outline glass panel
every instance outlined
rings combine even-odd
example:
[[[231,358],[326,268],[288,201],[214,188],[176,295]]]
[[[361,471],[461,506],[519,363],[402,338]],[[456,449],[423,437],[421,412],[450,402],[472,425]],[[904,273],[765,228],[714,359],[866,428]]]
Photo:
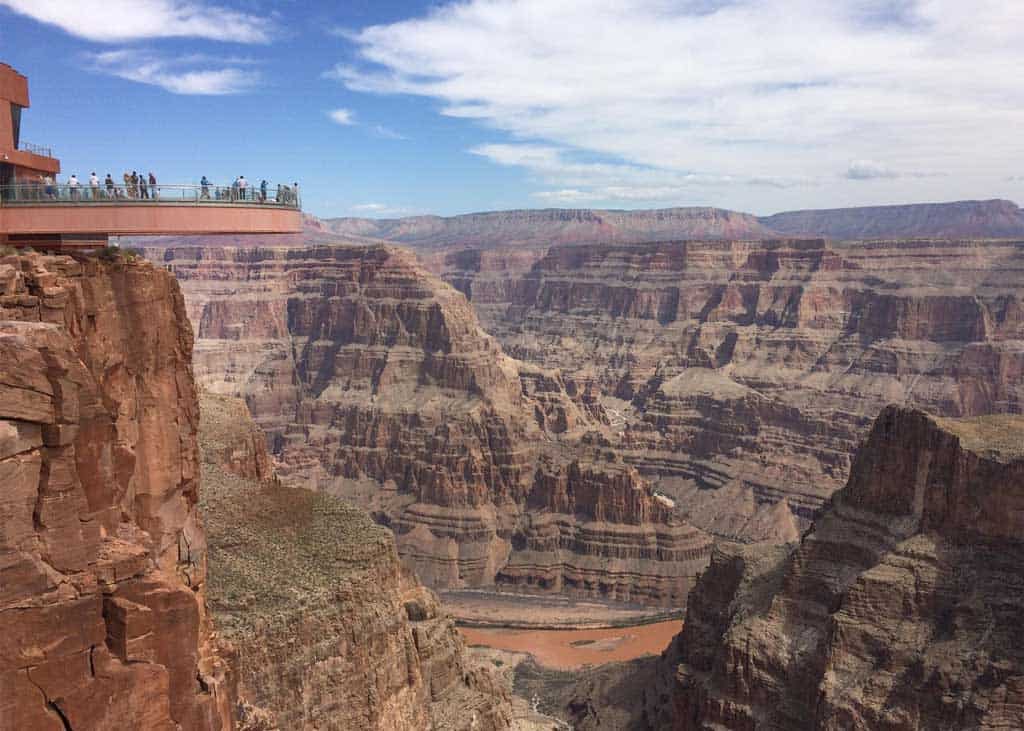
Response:
[[[14,149],[19,149],[20,137],[20,128],[22,108],[15,104],[10,104],[12,120],[13,138]]]

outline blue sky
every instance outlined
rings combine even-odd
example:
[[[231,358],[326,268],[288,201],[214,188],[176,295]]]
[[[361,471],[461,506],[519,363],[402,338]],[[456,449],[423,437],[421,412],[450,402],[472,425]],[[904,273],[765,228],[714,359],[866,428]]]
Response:
[[[306,209],[321,216],[388,216],[546,206],[631,208],[713,204],[758,213],[797,208],[997,197],[1024,200],[1024,110],[1024,2],[937,0],[516,0],[295,2],[175,0],[0,0],[0,58],[30,77],[32,105],[23,122],[23,140],[53,147],[67,174],[152,168],[162,182],[197,182],[200,176],[301,181]]]

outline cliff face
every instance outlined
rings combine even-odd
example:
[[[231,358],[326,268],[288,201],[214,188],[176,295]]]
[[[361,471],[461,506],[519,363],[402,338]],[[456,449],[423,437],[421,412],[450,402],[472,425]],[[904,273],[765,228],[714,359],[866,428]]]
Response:
[[[488,671],[469,662],[453,622],[440,611],[435,597],[400,565],[393,537],[362,512],[331,496],[282,486],[272,479],[255,479],[263,470],[262,437],[240,400],[207,394],[202,397],[201,431],[203,495],[201,504],[208,531],[210,559],[209,593],[211,607],[221,634],[231,643],[237,663],[244,729],[417,730],[428,729],[497,731],[510,728],[511,702]]]
[[[849,456],[879,410],[889,401],[915,405],[949,417],[1024,410],[1024,245],[1018,241],[908,241],[843,243],[785,240],[760,242],[693,242],[555,247],[535,260],[517,251],[458,252],[428,258],[433,268],[469,297],[484,326],[512,356],[556,370],[609,409],[612,448],[679,505],[682,517],[721,536],[749,539],[792,536],[793,517],[803,526],[850,472]],[[755,516],[764,506],[782,506],[741,525],[729,513]]]
[[[144,262],[86,260],[27,254],[0,258],[0,522],[0,727],[15,729],[228,729],[232,702],[212,642],[206,612],[206,544],[198,513],[197,405],[191,367],[192,336],[174,277]]]
[[[607,441],[607,418],[591,389],[564,378],[560,372],[516,362],[480,327],[473,309],[462,295],[421,269],[410,253],[379,246],[296,249],[155,249],[150,255],[171,265],[182,284],[198,331],[195,362],[199,381],[218,392],[242,396],[269,439],[282,482],[338,494],[364,508],[394,530],[402,561],[430,585],[441,587],[487,586],[498,580],[543,590],[562,590],[663,603],[680,601],[709,555],[709,538],[661,508],[647,483],[635,472],[620,478],[623,465],[599,446]],[[573,500],[555,503],[536,497],[555,484]],[[535,519],[557,521],[560,537],[554,540]],[[593,564],[581,574],[566,566],[577,558],[576,565]],[[586,470],[572,468],[581,459],[589,465]],[[602,558],[617,560],[603,570]]]
[[[882,412],[854,461],[851,477],[797,548],[720,550],[692,594],[683,631],[662,657],[661,685],[648,693],[648,717],[654,727],[667,729],[1018,728],[1024,725],[1024,649],[1019,640],[1019,622],[1024,613],[1024,416],[997,416],[958,420],[931,418],[920,412],[891,407]]]

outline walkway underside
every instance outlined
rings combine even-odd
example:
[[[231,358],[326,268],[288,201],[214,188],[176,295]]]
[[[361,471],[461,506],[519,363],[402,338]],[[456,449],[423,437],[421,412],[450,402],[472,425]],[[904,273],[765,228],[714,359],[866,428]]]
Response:
[[[11,241],[39,236],[65,236],[69,239],[91,237],[104,240],[108,235],[195,235],[218,234],[270,234],[299,233],[302,229],[301,212],[296,208],[266,204],[241,205],[236,202],[224,205],[208,202],[202,204],[161,202],[153,205],[134,203],[127,205],[24,205],[0,207],[0,236],[6,234]]]

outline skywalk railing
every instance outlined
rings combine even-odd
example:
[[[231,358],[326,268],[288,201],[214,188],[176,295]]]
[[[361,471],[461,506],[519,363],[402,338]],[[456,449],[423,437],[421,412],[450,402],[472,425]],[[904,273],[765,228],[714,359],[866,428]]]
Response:
[[[95,205],[204,205],[277,206],[297,209],[301,207],[297,189],[288,185],[249,185],[244,188],[233,185],[150,185],[118,183],[110,186],[101,181],[100,185],[92,186],[87,182],[74,185],[27,181],[22,183],[0,187],[0,206]]]
[[[26,142],[22,142],[18,147],[19,150],[41,156],[51,158],[53,157],[52,148],[46,146],[38,145]]]

